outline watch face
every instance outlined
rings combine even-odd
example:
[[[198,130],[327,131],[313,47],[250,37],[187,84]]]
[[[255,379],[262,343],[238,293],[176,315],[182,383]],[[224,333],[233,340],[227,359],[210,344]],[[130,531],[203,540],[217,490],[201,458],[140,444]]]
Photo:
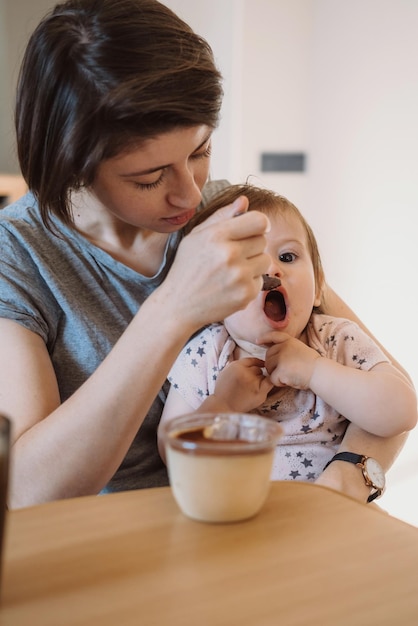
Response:
[[[371,458],[367,458],[364,463],[364,466],[369,479],[372,484],[376,489],[383,490],[385,486],[385,475],[379,463],[375,459]]]

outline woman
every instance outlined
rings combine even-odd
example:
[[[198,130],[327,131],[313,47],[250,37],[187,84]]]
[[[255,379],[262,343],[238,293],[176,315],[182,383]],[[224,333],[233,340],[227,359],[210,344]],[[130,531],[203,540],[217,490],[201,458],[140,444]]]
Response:
[[[243,198],[219,211],[184,238],[182,231],[196,212],[209,171],[211,134],[218,122],[222,94],[221,81],[208,45],[166,7],[154,0],[71,0],[58,6],[38,25],[27,46],[17,89],[16,124],[20,166],[31,193],[2,212],[0,223],[0,331],[1,351],[0,410],[13,419],[13,443],[10,506],[17,507],[60,498],[167,484],[167,476],[157,451],[156,432],[165,396],[163,386],[168,372],[183,344],[201,327],[244,307],[257,295],[270,259],[264,252],[267,217],[255,211],[246,213],[247,201]],[[377,455],[384,466],[389,467],[401,443],[380,439],[350,428],[342,444],[349,449]],[[349,464],[333,463],[324,474],[326,483],[366,500],[367,489]],[[355,318],[338,297],[331,294],[331,313]]]

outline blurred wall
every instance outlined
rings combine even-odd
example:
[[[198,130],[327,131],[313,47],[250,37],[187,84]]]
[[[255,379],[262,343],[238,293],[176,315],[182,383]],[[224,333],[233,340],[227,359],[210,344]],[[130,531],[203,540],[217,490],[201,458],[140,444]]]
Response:
[[[418,207],[417,157],[418,133],[418,2],[411,0],[229,0],[165,0],[167,4],[211,42],[219,66],[225,76],[225,96],[220,127],[214,134],[212,177],[241,182],[248,177],[285,194],[300,207],[316,231],[329,281],[411,374],[418,386],[417,343],[414,326],[418,318],[418,298],[414,289],[418,258],[414,220]],[[0,101],[0,171],[18,171],[15,163],[11,110],[18,63],[29,33],[45,10],[55,4],[49,0],[0,0],[0,39],[2,86]],[[303,152],[308,165],[303,173],[265,173],[260,170],[261,152]]]
[[[209,16],[199,23],[196,4],[207,6],[207,2],[169,0],[167,4],[181,9],[185,18],[211,41],[223,72],[234,85],[228,91],[220,131],[221,147],[215,150],[213,168],[216,177],[228,177],[234,182],[241,182],[251,175],[251,180],[273,188],[293,200],[306,216],[317,234],[329,282],[359,315],[379,339],[410,372],[418,386],[418,344],[414,327],[418,319],[418,298],[415,287],[418,258],[415,216],[418,210],[418,1],[410,0],[245,0],[234,2],[227,33],[216,39]],[[260,170],[261,152],[301,152],[306,155],[307,167],[304,173],[267,173]],[[233,157],[218,170],[217,159],[227,152]]]
[[[28,37],[40,19],[56,2],[49,0],[0,0],[0,78],[1,82],[0,99],[0,171],[8,173],[18,173],[19,170],[16,155],[14,136],[13,113],[15,87],[21,59]]]

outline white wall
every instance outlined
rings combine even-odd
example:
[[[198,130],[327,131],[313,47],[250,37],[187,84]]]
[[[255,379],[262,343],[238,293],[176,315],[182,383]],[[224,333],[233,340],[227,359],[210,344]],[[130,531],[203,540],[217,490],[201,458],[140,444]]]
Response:
[[[415,289],[418,258],[415,218],[418,208],[418,2],[414,0],[245,0],[235,2],[226,22],[233,25],[225,38],[225,22],[221,22],[222,37],[213,37],[214,22],[220,18],[217,12],[210,14],[207,0],[182,0],[183,16],[211,42],[227,82],[227,96],[213,161],[213,172],[234,182],[243,181],[247,176],[288,196],[301,208],[314,228],[318,238],[329,281],[382,342],[410,373],[418,387],[418,344],[415,328],[418,317],[418,297]],[[389,512],[418,527],[418,515],[412,495],[418,489],[417,432],[416,428],[388,476],[388,489],[379,504]],[[308,165],[306,173],[268,174],[260,172],[260,154],[265,151],[306,152]],[[199,5],[205,18],[198,24]],[[233,159],[225,163],[226,153]]]
[[[418,343],[412,330],[418,318],[418,299],[414,287],[418,258],[414,217],[418,207],[418,61],[418,2],[413,0],[244,0],[227,3],[192,0],[167,0],[167,4],[176,10],[211,42],[221,69],[225,73],[227,98],[213,160],[213,174],[237,182],[248,176],[289,196],[303,211],[317,233],[329,281],[380,339],[410,372],[418,387]],[[285,151],[306,152],[308,169],[305,173],[269,174],[260,172],[260,154],[265,151]],[[224,4],[227,10],[224,17],[220,6]]]
[[[329,281],[411,373],[418,386],[417,341],[412,330],[418,318],[418,299],[414,287],[418,258],[413,219],[418,206],[417,160],[418,132],[418,1],[410,0],[199,0],[166,0],[166,4],[175,10],[211,43],[218,63],[225,77],[225,95],[221,124],[214,137],[213,177],[241,181],[248,176],[289,196],[306,215],[317,233]],[[0,0],[1,65],[3,72],[0,102],[0,170],[15,171],[11,115],[12,91],[21,54],[28,35],[40,16],[54,4],[54,0]],[[306,153],[308,166],[306,173],[268,174],[259,172],[262,151],[301,151]]]
[[[418,269],[417,234],[414,226],[418,203],[418,36],[418,3],[413,0],[328,0],[314,1],[316,7],[312,43],[311,103],[309,114],[311,161],[309,192],[306,209],[315,219],[316,229],[320,231],[329,277],[332,282],[383,342],[412,374],[418,387],[418,343],[414,329],[418,319],[418,298],[415,288],[415,273]]]
[[[5,172],[11,171],[8,169],[7,148],[12,143],[11,132],[11,115],[10,98],[11,94],[10,89],[7,52],[7,26],[5,0],[0,0],[0,76],[2,88],[0,90],[0,171]]]
[[[0,102],[0,171],[7,173],[18,173],[18,166],[15,147],[13,118],[14,96],[15,87],[21,59],[27,39],[41,17],[55,4],[55,0],[0,0],[0,75],[1,81]]]
[[[213,148],[214,158],[212,164],[211,174],[212,178],[226,178],[232,180],[234,176],[234,165],[236,161],[236,154],[240,142],[241,128],[240,112],[235,105],[235,95],[240,93],[241,56],[241,46],[242,26],[241,22],[242,8],[241,0],[181,0],[166,0],[165,3],[210,43],[213,50],[216,62],[222,73],[224,80],[224,96],[221,114],[221,122],[213,137]]]
[[[219,66],[225,77],[225,94],[221,125],[214,137],[213,177],[239,182],[252,175],[253,179],[286,195],[300,207],[316,231],[329,281],[411,374],[418,388],[418,345],[415,328],[418,317],[418,298],[415,287],[418,267],[417,236],[414,223],[418,207],[418,1],[407,0],[166,0],[166,4],[175,10],[211,43]],[[2,82],[0,101],[0,169],[14,172],[9,146],[11,121],[6,119],[13,96],[4,92],[15,78],[18,59],[29,31],[54,0],[0,0],[0,43]],[[390,475],[401,478],[398,486],[384,500],[390,511],[418,525],[417,515],[406,508],[417,485],[416,436],[415,432]],[[287,151],[306,152],[308,167],[303,174],[267,174],[259,172],[260,156],[263,151]]]

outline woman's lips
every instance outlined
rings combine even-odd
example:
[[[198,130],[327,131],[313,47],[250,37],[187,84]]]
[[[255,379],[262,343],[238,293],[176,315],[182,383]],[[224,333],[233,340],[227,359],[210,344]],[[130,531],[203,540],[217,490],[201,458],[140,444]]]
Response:
[[[163,220],[175,226],[182,226],[189,222],[195,214],[196,210],[194,209],[185,213],[171,217],[167,217]]]

